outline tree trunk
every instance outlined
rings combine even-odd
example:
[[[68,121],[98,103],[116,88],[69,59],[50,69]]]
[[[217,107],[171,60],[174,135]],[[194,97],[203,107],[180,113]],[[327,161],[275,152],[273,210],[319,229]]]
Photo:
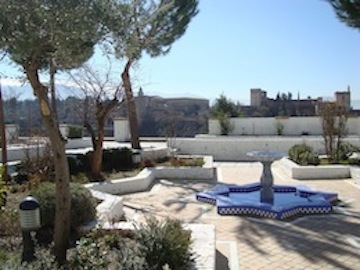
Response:
[[[93,177],[100,180],[104,180],[101,174],[102,161],[103,153],[103,147],[102,149],[104,138],[104,126],[100,127],[98,127],[98,135],[96,139],[95,140],[95,144],[93,144],[94,151],[92,157],[92,167],[91,169]]]
[[[1,139],[1,145],[2,159],[3,169],[4,167],[2,178],[5,183],[9,182],[8,181],[8,174],[7,155],[7,147],[6,132],[6,128],[4,119],[4,115],[3,102],[2,94],[1,81],[0,84],[0,121],[1,131],[0,135]]]
[[[127,103],[128,116],[130,128],[131,138],[131,144],[133,149],[141,149],[139,138],[138,129],[138,124],[136,108],[132,91],[132,88],[130,80],[130,76],[129,72],[132,62],[131,60],[128,60],[121,76],[124,85],[126,101]]]
[[[56,196],[56,210],[55,217],[54,240],[54,254],[58,263],[62,265],[66,263],[66,252],[69,244],[70,224],[70,219],[71,201],[69,184],[70,180],[69,168],[65,151],[65,141],[61,134],[53,113],[50,106],[50,102],[48,96],[48,90],[39,80],[38,71],[36,65],[30,64],[24,67],[29,81],[39,102],[41,115],[50,140],[54,158],[55,168]]]

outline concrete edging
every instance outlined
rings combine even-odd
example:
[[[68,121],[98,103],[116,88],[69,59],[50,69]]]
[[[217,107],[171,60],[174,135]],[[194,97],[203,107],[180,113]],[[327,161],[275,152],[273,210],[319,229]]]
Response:
[[[280,160],[283,167],[290,171],[290,177],[296,179],[300,180],[315,179],[334,179],[351,178],[352,176],[351,170],[351,166],[343,165],[331,165],[321,166],[323,165],[316,166],[312,165],[308,166],[301,166],[292,161],[286,157],[285,157]],[[355,170],[354,172],[353,174],[355,174]]]
[[[205,162],[202,167],[164,167],[144,168],[137,176],[120,179],[107,182],[100,182],[85,184],[84,186],[90,190],[95,198],[102,200],[102,201],[97,207],[98,216],[99,220],[105,222],[110,220],[117,221],[124,215],[122,197],[117,194],[122,194],[140,192],[147,190],[151,185],[155,179],[159,178],[176,179],[192,179],[196,180],[213,179],[214,175],[213,158],[210,156],[203,156]]]

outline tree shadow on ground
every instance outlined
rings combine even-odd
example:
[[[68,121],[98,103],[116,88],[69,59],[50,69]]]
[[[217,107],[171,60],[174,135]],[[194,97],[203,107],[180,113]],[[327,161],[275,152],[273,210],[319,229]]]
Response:
[[[173,216],[177,218],[184,218],[182,214],[185,212],[188,207],[192,207],[193,214],[184,221],[189,222],[197,222],[205,212],[210,210],[208,206],[196,200],[196,193],[199,192],[210,189],[217,183],[215,180],[155,180],[152,188],[145,192],[134,194],[124,196],[124,206],[130,208],[137,213],[147,216],[151,215],[162,218],[163,217],[169,217]]]
[[[237,228],[238,233],[237,238],[238,242],[245,243],[256,252],[260,255],[267,255],[271,256],[271,250],[266,246],[267,239],[275,240],[276,243],[288,252],[293,252],[298,254],[310,262],[314,263],[321,262],[327,262],[328,264],[341,269],[351,270],[353,268],[346,265],[346,263],[335,259],[335,257],[344,256],[348,257],[359,258],[360,251],[350,245],[349,238],[360,238],[360,232],[359,228],[360,224],[358,218],[341,215],[331,215],[302,217],[292,222],[286,222],[252,218],[240,218],[242,219]]]

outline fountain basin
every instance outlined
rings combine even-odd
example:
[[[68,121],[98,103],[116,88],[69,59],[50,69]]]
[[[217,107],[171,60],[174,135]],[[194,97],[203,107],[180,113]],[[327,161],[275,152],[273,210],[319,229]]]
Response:
[[[208,191],[197,193],[196,200],[216,205],[218,214],[223,215],[241,215],[261,217],[283,220],[292,217],[313,214],[324,214],[332,212],[333,207],[332,203],[338,199],[337,194],[312,190],[305,186],[291,186],[273,185],[270,189],[264,190],[260,183],[255,183],[246,185],[217,185],[212,189]],[[271,191],[272,200],[269,200],[267,194],[265,197],[263,194]]]

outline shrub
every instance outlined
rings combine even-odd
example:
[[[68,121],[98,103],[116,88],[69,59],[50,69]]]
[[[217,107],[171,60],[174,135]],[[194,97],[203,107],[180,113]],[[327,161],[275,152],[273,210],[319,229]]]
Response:
[[[80,173],[84,173],[85,172],[90,171],[90,158],[88,155],[80,154],[77,154],[73,155],[68,155],[67,158],[69,166],[69,170],[71,175],[76,175]]]
[[[142,247],[141,248],[146,260],[149,265],[149,269],[160,269],[167,264],[171,269],[175,270],[190,269],[192,261],[192,255],[190,251],[191,239],[191,233],[188,231],[183,229],[180,221],[168,219],[163,222],[159,221],[153,218],[147,220],[147,223],[141,226],[135,230],[135,237],[137,241],[141,243]]]
[[[280,136],[283,135],[284,127],[283,121],[282,123],[280,120],[276,120],[275,126],[276,130],[276,134]]]
[[[337,151],[336,156],[338,161],[343,161],[348,159],[352,153],[357,151],[360,149],[354,145],[351,144],[346,142],[342,142],[338,148],[337,147]]]
[[[318,165],[319,163],[319,159],[317,153],[313,150],[314,149],[304,143],[302,144],[298,144],[291,147],[288,152],[289,158],[300,165]]]
[[[105,171],[111,171],[115,170],[116,171],[133,167],[132,157],[132,153],[131,149],[124,147],[125,148],[117,149],[112,149],[104,150],[103,153],[103,160],[102,169]]]
[[[95,219],[96,213],[96,201],[91,194],[89,190],[78,184],[72,183],[70,184],[71,202],[71,228],[73,232],[80,226]],[[51,183],[43,183],[36,189],[31,192],[34,197],[39,201],[40,207],[41,217],[41,221],[43,229],[50,229],[51,233],[53,232],[55,217],[55,184]]]
[[[126,230],[95,230],[91,232],[86,236],[77,241],[76,245],[68,250],[68,258],[67,268],[76,270],[85,269],[108,269],[127,270],[132,269],[136,270],[144,269],[153,270],[172,269],[174,270],[191,269],[192,260],[190,251],[191,237],[190,232],[182,228],[180,221],[176,220],[167,220],[164,222],[160,222],[154,219],[149,219],[147,223],[134,231]],[[56,263],[54,256],[50,252],[51,248],[42,248],[37,245],[35,254],[36,260],[30,263],[25,263],[21,264],[20,254],[9,259],[8,254],[0,255],[7,260],[2,269],[45,269],[60,269]]]
[[[43,151],[43,155],[38,154],[38,155],[34,157],[27,153],[26,158],[20,164],[16,165],[16,170],[17,174],[14,178],[14,181],[19,184],[30,181],[35,182],[41,182],[48,181],[54,178],[54,163],[50,146],[46,145]]]
[[[31,262],[23,262],[22,264],[20,256],[17,256],[13,257],[5,262],[2,269],[7,270],[36,270],[40,269],[45,270],[57,270],[64,269],[63,267],[59,267],[55,259],[55,256],[51,254],[51,249],[45,248],[41,248],[37,247],[35,251],[35,254],[36,260],[35,260]]]
[[[200,167],[204,165],[204,160],[201,158],[181,158],[175,157],[170,159],[170,163],[171,165],[176,167],[179,166],[196,167]]]
[[[21,230],[20,227],[19,215],[18,211],[11,210],[6,208],[2,209],[0,209],[0,236],[17,236],[19,235]]]
[[[234,126],[231,122],[229,116],[226,114],[219,114],[217,118],[219,122],[221,135],[228,135],[234,130]]]
[[[137,269],[149,269],[145,260],[140,251],[140,244],[129,238],[125,238],[120,234],[115,231],[101,231],[101,233],[96,232],[87,237],[83,237],[78,243],[76,247],[70,250],[69,255],[70,253],[69,265],[70,269],[116,269],[120,270]]]
[[[69,125],[68,128],[68,133],[67,137],[71,139],[80,138],[84,137],[83,136],[83,128],[82,126],[74,125]]]

